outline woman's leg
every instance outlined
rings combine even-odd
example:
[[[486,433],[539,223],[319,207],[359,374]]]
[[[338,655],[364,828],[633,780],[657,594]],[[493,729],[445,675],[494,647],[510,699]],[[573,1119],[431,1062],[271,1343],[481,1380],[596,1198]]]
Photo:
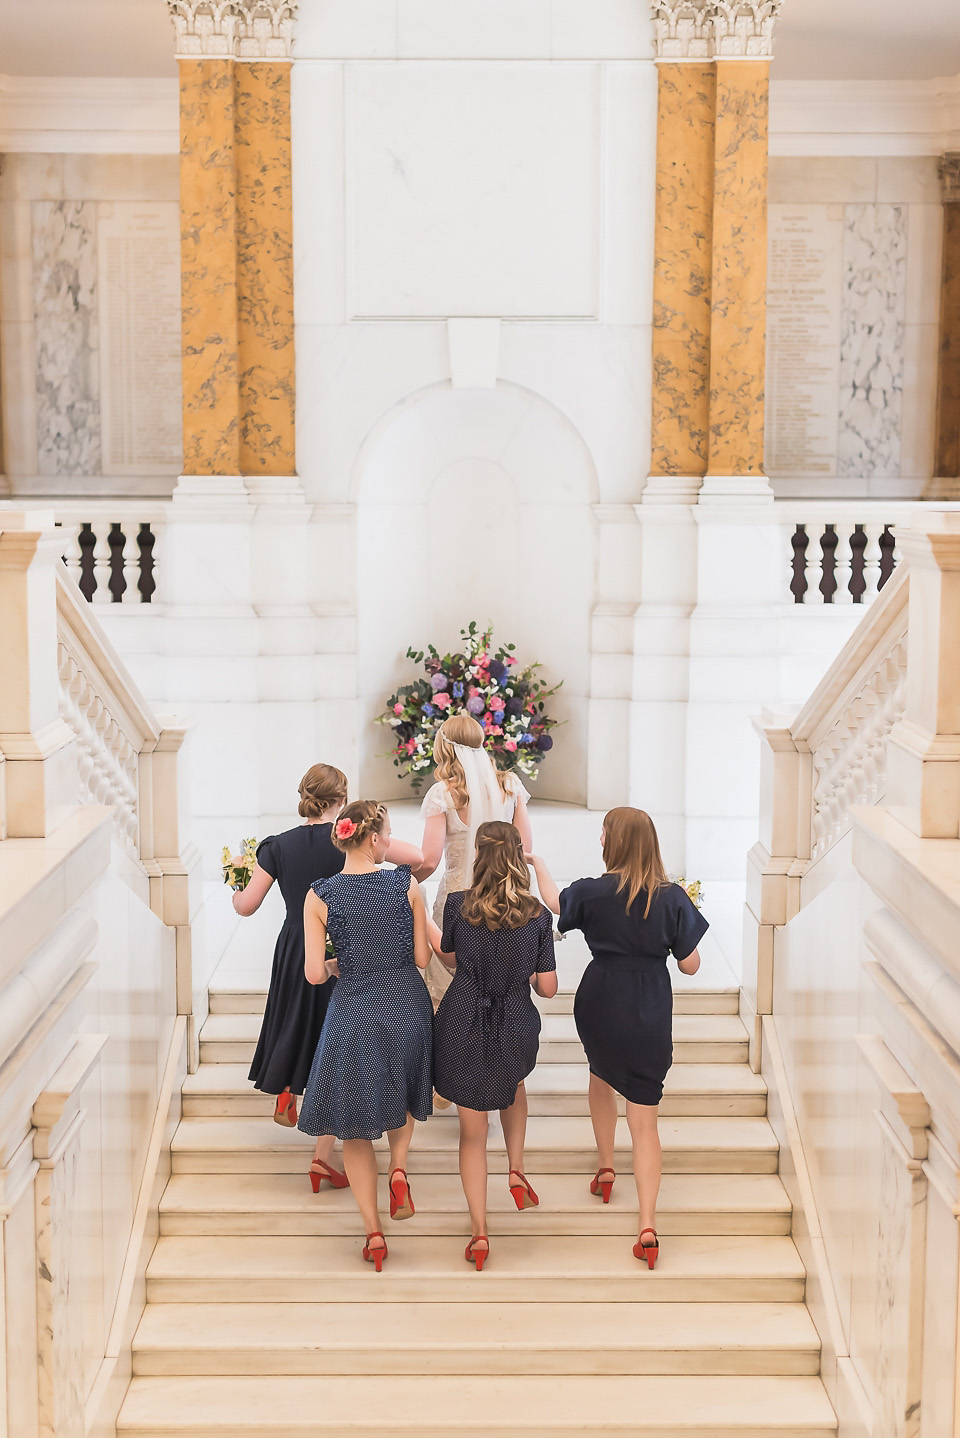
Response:
[[[658,1106],[641,1105],[627,1101],[626,1111],[633,1147],[633,1159],[639,1206],[639,1229],[655,1228],[656,1207],[661,1178],[662,1157],[658,1129]]]
[[[617,1118],[617,1104],[616,1091],[591,1071],[589,1079],[589,1109],[597,1148],[599,1169],[614,1170],[614,1152]]]
[[[387,1132],[387,1137],[390,1149],[390,1160],[388,1177],[397,1169],[406,1171],[407,1157],[414,1130],[415,1119],[409,1113],[404,1127]]]
[[[333,1154],[335,1139],[334,1135],[322,1135],[317,1138],[315,1153],[315,1160],[323,1163],[330,1167],[333,1167],[331,1161]]]
[[[460,1127],[459,1162],[461,1180],[470,1213],[473,1237],[486,1234],[487,1158],[488,1113],[457,1106]]]
[[[509,1176],[515,1174],[524,1175],[524,1150],[528,1108],[528,1102],[524,1083],[520,1081],[513,1104],[508,1108],[500,1109],[500,1115],[507,1151],[509,1170]]]
[[[379,1213],[377,1197],[378,1183],[378,1166],[375,1152],[371,1141],[364,1139],[344,1140],[343,1147],[344,1168],[350,1181],[351,1189],[364,1223],[366,1234],[381,1232],[383,1228]],[[375,1247],[381,1246],[379,1240]]]

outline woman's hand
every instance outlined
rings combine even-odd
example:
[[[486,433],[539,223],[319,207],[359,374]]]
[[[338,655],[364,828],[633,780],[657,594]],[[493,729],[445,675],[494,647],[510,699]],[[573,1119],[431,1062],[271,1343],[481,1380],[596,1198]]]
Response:
[[[274,881],[272,876],[263,869],[256,863],[245,889],[233,891],[232,904],[235,911],[241,917],[249,916],[256,912]],[[234,860],[235,864],[239,865],[240,860]]]
[[[525,857],[534,870],[541,900],[548,909],[555,914],[559,915],[560,911],[559,892],[556,884],[544,860],[536,854],[528,853]]]

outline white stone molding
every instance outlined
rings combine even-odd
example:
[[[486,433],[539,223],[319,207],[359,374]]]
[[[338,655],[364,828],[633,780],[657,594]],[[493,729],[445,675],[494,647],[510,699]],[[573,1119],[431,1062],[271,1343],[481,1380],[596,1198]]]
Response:
[[[772,55],[774,25],[784,0],[713,0],[711,6],[716,58],[739,59],[769,59]]]
[[[176,34],[176,53],[178,58],[231,58],[235,55],[237,33],[240,22],[240,8],[236,0],[166,0]]]
[[[657,58],[663,60],[687,60],[710,59],[713,54],[713,34],[712,21],[714,6],[711,0],[652,0],[652,11],[655,35],[655,50]]]
[[[960,203],[960,151],[943,154],[938,163],[938,171],[941,184],[941,191],[943,203]]]
[[[294,24],[299,6],[299,0],[242,0],[237,41],[237,56],[241,59],[292,59]]]

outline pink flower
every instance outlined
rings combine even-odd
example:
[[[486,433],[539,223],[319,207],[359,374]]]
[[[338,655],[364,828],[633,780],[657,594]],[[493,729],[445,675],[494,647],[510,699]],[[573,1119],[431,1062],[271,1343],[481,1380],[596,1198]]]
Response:
[[[515,740],[511,739],[507,739],[504,746],[507,751],[512,752],[516,751],[518,746]]]
[[[450,694],[445,692],[436,693],[433,700],[434,706],[444,710],[448,708],[452,702]]]
[[[416,744],[415,739],[411,738],[406,741],[406,751],[408,755],[412,755],[416,748]]]
[[[493,736],[501,736],[503,732],[502,728],[498,726],[492,726],[489,733]]]
[[[335,826],[335,831],[336,837],[342,840],[346,840],[352,837],[357,831],[357,825],[352,821],[348,819],[340,819]]]
[[[477,697],[479,693],[479,688],[475,685],[470,685],[468,691],[468,697],[472,698]]]
[[[397,702],[393,707],[393,711],[395,715],[402,715],[404,708],[403,704],[401,702]]]
[[[502,711],[505,707],[505,701],[500,695],[495,695],[490,698],[489,703],[489,708],[494,711]]]
[[[491,724],[493,721],[493,715],[488,710],[483,716],[483,720],[484,724]]]

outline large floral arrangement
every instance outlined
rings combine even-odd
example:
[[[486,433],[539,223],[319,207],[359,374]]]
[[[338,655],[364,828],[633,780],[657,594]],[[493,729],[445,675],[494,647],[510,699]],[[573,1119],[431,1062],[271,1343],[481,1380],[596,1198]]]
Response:
[[[377,721],[392,728],[394,743],[391,753],[395,766],[411,778],[416,791],[432,771],[434,738],[439,727],[448,716],[466,711],[484,727],[484,746],[500,769],[515,769],[534,779],[546,754],[554,745],[549,731],[559,723],[547,715],[544,701],[557,692],[561,684],[550,687],[539,677],[540,663],[520,667],[512,643],[494,649],[492,626],[481,631],[474,621],[461,631],[462,650],[442,655],[431,645],[425,652],[408,649],[406,657],[424,666],[426,676],[398,689]]]

